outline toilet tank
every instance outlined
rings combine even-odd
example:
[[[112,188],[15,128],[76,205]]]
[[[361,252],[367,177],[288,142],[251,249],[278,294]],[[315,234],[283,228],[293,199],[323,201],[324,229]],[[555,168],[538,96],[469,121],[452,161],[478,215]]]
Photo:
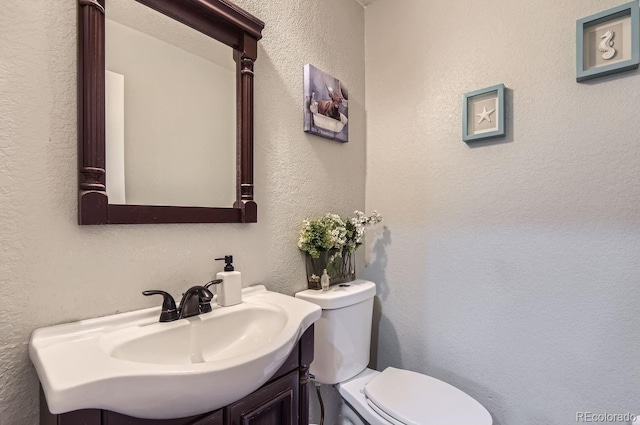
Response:
[[[369,362],[373,305],[373,301],[376,291],[375,284],[365,280],[357,280],[347,283],[331,286],[328,291],[316,290],[307,290],[296,293],[296,297],[318,305],[323,309],[321,317],[315,324],[314,360],[310,366],[310,373],[315,376],[315,380],[324,384],[337,384],[353,377],[365,369]]]

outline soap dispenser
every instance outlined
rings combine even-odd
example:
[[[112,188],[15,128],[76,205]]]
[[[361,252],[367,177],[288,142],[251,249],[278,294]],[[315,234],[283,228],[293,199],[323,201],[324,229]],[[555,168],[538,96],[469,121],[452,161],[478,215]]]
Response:
[[[224,307],[239,304],[242,302],[241,272],[234,270],[233,262],[233,258],[230,254],[222,258],[217,258],[214,260],[224,260],[225,264],[224,271],[217,273],[217,279],[222,279],[222,281],[219,285],[217,293],[217,304]]]

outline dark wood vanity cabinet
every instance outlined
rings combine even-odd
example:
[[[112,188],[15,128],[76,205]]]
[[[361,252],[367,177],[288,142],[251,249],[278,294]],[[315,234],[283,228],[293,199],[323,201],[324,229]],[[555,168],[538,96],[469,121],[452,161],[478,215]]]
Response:
[[[312,325],[302,336],[296,347],[270,381],[251,394],[232,404],[212,412],[187,418],[160,420],[134,418],[114,412],[96,409],[87,409],[54,415],[49,412],[43,395],[41,392],[41,425],[308,425],[309,398],[308,391],[308,370],[313,358],[314,329]]]
[[[299,382],[298,373],[294,371],[286,375],[239,401],[227,407],[229,421],[228,425],[254,425],[301,424],[298,417],[299,411]]]

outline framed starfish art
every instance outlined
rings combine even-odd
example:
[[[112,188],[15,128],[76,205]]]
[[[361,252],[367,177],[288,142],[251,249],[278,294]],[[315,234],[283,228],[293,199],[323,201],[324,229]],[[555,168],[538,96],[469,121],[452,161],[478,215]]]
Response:
[[[504,84],[500,84],[464,94],[463,99],[463,141],[468,142],[505,136],[505,88]]]

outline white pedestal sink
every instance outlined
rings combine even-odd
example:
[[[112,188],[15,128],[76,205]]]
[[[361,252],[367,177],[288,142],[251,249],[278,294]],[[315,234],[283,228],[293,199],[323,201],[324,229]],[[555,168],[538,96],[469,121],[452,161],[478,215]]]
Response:
[[[38,329],[31,335],[30,356],[39,376],[50,411],[55,414],[88,408],[105,409],[140,418],[157,419],[179,418],[208,412],[229,404],[253,392],[272,377],[286,359],[304,331],[321,316],[320,307],[293,297],[269,291],[263,285],[243,289],[243,303],[229,307],[214,307],[212,312],[167,323],[158,323],[160,308],[153,308]]]

